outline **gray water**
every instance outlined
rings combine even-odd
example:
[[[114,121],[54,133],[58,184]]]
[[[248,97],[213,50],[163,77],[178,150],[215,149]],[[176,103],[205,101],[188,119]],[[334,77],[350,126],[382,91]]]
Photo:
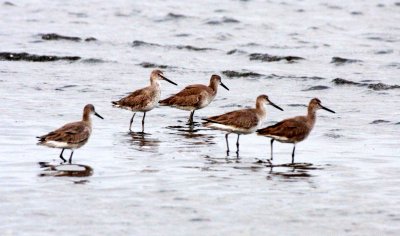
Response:
[[[4,1],[0,3],[0,52],[25,52],[38,55],[79,56],[81,60],[48,62],[0,61],[0,206],[0,235],[286,235],[400,235],[399,117],[400,85],[399,75],[400,35],[400,3],[388,0],[356,1],[163,1]],[[308,139],[296,146],[296,162],[313,164],[310,168],[298,169],[284,167],[272,169],[257,161],[269,158],[269,139],[252,134],[241,137],[240,157],[226,155],[224,133],[203,128],[199,122],[192,130],[185,124],[189,112],[163,107],[156,108],[146,115],[146,135],[130,134],[127,129],[132,112],[113,108],[110,102],[148,84],[151,69],[140,66],[144,62],[164,66],[164,74],[180,86],[162,83],[162,97],[166,97],[193,83],[207,84],[211,74],[220,74],[230,91],[220,89],[213,103],[195,113],[195,120],[241,108],[254,106],[257,95],[267,94],[271,100],[283,108],[284,112],[268,107],[268,115],[263,127],[289,117],[305,114],[309,99],[317,97],[337,114],[319,111],[316,126]],[[74,154],[74,163],[90,166],[94,173],[86,177],[63,177],[45,176],[46,169],[39,166],[39,162],[59,163],[59,150],[36,146],[35,136],[44,134],[66,123],[80,119],[83,106],[91,102],[106,120],[93,118],[93,133],[88,143]],[[292,145],[276,143],[274,147],[274,164],[290,163]],[[250,59],[251,53],[266,53],[276,56],[299,56],[305,60],[268,62]],[[96,41],[44,40],[41,35],[48,33],[85,38],[94,37]],[[222,71],[256,72],[261,76],[227,77]],[[336,77],[362,84],[356,85],[340,85],[332,82]],[[331,63],[333,56],[356,60],[340,64]],[[134,120],[134,131],[140,131],[141,113]],[[233,150],[236,137],[231,135],[230,143]]]

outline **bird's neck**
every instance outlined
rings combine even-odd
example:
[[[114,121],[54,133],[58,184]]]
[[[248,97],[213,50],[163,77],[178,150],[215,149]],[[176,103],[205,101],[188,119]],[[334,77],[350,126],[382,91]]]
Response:
[[[313,127],[315,123],[316,119],[316,110],[311,107],[308,107],[307,120],[307,124],[311,127]]]
[[[266,116],[266,109],[264,103],[260,101],[257,101],[256,104],[256,111],[259,116],[263,118]]]
[[[150,80],[152,88],[153,87],[158,87],[158,89],[161,85],[159,80],[157,79],[153,79],[152,77]]]
[[[87,122],[90,126],[91,122],[91,117],[89,113],[84,113],[83,116],[82,121],[85,122]]]
[[[214,94],[216,94],[218,89],[218,85],[219,85],[217,81],[211,80],[213,81],[210,81],[209,87],[212,89]]]

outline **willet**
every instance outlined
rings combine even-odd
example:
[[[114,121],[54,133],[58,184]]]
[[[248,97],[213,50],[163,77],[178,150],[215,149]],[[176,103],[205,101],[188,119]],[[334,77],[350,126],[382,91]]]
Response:
[[[217,116],[210,117],[202,120],[205,120],[204,126],[215,129],[221,130],[227,132],[225,136],[226,140],[227,150],[227,155],[229,155],[229,150],[228,135],[231,133],[235,133],[238,135],[236,144],[237,148],[237,156],[239,153],[239,138],[241,134],[250,134],[256,131],[258,127],[266,117],[266,110],[264,106],[269,104],[273,106],[278,109],[283,111],[284,110],[270,101],[267,95],[259,95],[256,100],[256,108],[238,110],[230,112]]]
[[[308,108],[308,114],[305,116],[299,116],[287,119],[284,120],[274,125],[261,129],[257,130],[258,135],[269,137],[271,138],[271,160],[273,160],[273,144],[274,140],[284,143],[293,143],[294,145],[292,153],[292,163],[294,163],[294,160],[296,143],[300,142],[307,138],[313,128],[315,124],[316,118],[316,111],[319,109],[323,109],[330,112],[335,113],[335,112],[321,105],[321,100],[315,98],[310,101]]]
[[[91,104],[87,104],[84,108],[82,121],[75,122],[66,124],[60,128],[45,135],[38,137],[39,141],[38,145],[42,145],[54,148],[60,148],[62,149],[61,153],[59,157],[66,163],[66,159],[62,156],[65,149],[71,149],[71,155],[70,153],[69,163],[71,163],[74,150],[79,148],[83,146],[88,140],[91,134],[92,130],[91,118],[90,115],[93,114],[103,119],[99,114],[95,112],[95,107]]]
[[[160,105],[169,106],[177,108],[182,110],[186,110],[191,111],[188,123],[191,124],[193,123],[193,116],[195,111],[203,108],[209,105],[213,100],[217,94],[218,86],[219,84],[227,90],[229,90],[221,81],[221,77],[218,75],[211,75],[210,82],[208,86],[200,84],[189,85],[179,92],[177,94],[173,95],[166,99],[159,101]]]
[[[150,86],[137,90],[133,92],[129,95],[123,98],[118,101],[112,101],[113,106],[133,111],[134,113],[130,121],[129,131],[132,131],[131,128],[136,112],[143,112],[142,125],[142,134],[144,131],[144,123],[145,117],[147,112],[153,109],[159,103],[161,93],[161,89],[160,80],[165,80],[170,83],[176,85],[178,85],[172,81],[168,79],[164,76],[162,71],[158,70],[152,70],[150,77]]]

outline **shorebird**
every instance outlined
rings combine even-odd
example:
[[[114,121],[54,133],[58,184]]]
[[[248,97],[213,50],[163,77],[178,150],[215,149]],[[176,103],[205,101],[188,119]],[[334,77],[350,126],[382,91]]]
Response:
[[[83,116],[82,121],[75,122],[66,124],[60,128],[45,135],[37,137],[39,140],[38,145],[42,145],[54,148],[61,148],[62,150],[59,157],[66,163],[66,159],[62,156],[65,149],[71,149],[71,155],[70,153],[69,163],[71,164],[73,154],[75,149],[82,147],[88,140],[90,136],[92,131],[91,117],[92,113],[102,119],[104,118],[97,113],[96,113],[93,104],[87,104],[83,110]]]
[[[234,133],[238,135],[236,145],[237,149],[236,154],[239,155],[239,138],[241,134],[250,134],[256,131],[258,127],[266,117],[266,110],[264,106],[269,104],[282,111],[284,110],[270,101],[267,95],[259,95],[256,100],[256,108],[238,110],[230,112],[217,116],[210,117],[202,120],[205,120],[204,126],[214,129],[222,130],[227,132],[225,136],[227,148],[227,155],[229,155],[229,149],[228,136],[230,133]]]
[[[113,106],[133,111],[134,113],[130,121],[129,131],[132,131],[131,128],[136,112],[143,112],[142,125],[142,134],[144,131],[144,123],[145,117],[147,112],[153,109],[158,103],[160,99],[161,91],[161,87],[160,80],[165,80],[170,83],[176,85],[176,83],[168,79],[164,76],[162,71],[158,70],[152,70],[150,77],[150,86],[144,87],[146,88],[139,89],[133,92],[129,95],[123,98],[118,101],[112,101]]]
[[[295,153],[296,143],[300,142],[307,138],[314,126],[316,121],[316,111],[319,109],[323,109],[332,113],[336,113],[334,111],[327,108],[321,105],[321,101],[317,98],[313,98],[310,102],[308,106],[308,112],[306,116],[297,116],[292,118],[286,119],[276,124],[256,131],[258,135],[269,137],[271,138],[271,160],[273,160],[273,144],[274,140],[284,143],[293,143],[294,145],[292,153],[292,163],[294,163],[294,159]]]
[[[208,86],[200,84],[189,85],[179,92],[178,93],[160,101],[160,105],[169,106],[177,108],[182,110],[186,110],[191,111],[188,123],[191,124],[193,123],[193,116],[195,111],[203,108],[207,106],[212,102],[216,95],[218,89],[218,85],[220,85],[224,88],[229,91],[229,90],[221,81],[221,77],[218,75],[211,75],[210,82]]]

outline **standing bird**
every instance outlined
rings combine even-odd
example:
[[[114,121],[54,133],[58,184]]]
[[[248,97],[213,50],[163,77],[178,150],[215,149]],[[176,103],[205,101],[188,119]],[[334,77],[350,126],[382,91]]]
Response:
[[[150,77],[150,86],[144,87],[146,88],[139,89],[133,92],[129,95],[123,98],[118,101],[112,101],[113,106],[116,107],[133,111],[134,113],[130,121],[129,131],[132,131],[131,128],[136,112],[143,112],[142,125],[142,134],[144,131],[144,123],[145,117],[147,112],[153,109],[158,103],[160,99],[161,93],[161,87],[160,80],[165,80],[170,83],[176,85],[178,85],[172,81],[168,79],[164,76],[162,71],[158,70],[152,70]]]
[[[221,77],[218,75],[212,75],[210,79],[210,83],[208,86],[200,84],[189,85],[182,90],[178,93],[169,97],[169,98],[159,101],[160,105],[169,106],[177,108],[182,110],[186,110],[191,111],[190,116],[188,122],[189,124],[193,124],[193,116],[195,111],[203,108],[207,106],[212,102],[216,95],[218,89],[218,85],[220,85],[224,88],[229,91],[229,90],[221,81]]]
[[[93,114],[97,116],[102,119],[104,118],[97,113],[96,113],[93,104],[87,104],[84,108],[82,121],[75,122],[66,124],[60,128],[45,135],[38,137],[39,141],[37,144],[46,146],[54,148],[60,148],[62,149],[61,153],[59,157],[66,163],[66,159],[62,156],[65,149],[71,149],[72,151],[70,155],[69,162],[71,165],[74,150],[79,148],[83,146],[88,140],[91,134],[92,130],[91,115]]]
[[[273,160],[273,144],[274,140],[284,143],[293,143],[294,145],[292,153],[292,165],[294,161],[296,143],[300,142],[307,138],[314,126],[316,121],[316,111],[319,109],[323,109],[332,113],[336,113],[334,111],[327,108],[321,105],[321,101],[317,98],[313,98],[310,102],[308,108],[308,114],[305,116],[297,116],[292,118],[286,119],[276,124],[256,131],[258,135],[264,136],[272,138],[271,141],[271,160]]]
[[[230,112],[217,116],[210,117],[202,120],[205,120],[204,126],[214,129],[222,130],[227,132],[225,136],[226,140],[227,150],[227,155],[229,155],[229,150],[228,135],[231,133],[235,133],[238,135],[236,144],[237,148],[237,156],[239,153],[239,136],[242,134],[250,134],[256,131],[256,130],[266,117],[266,112],[265,105],[269,104],[282,111],[284,110],[270,101],[267,95],[259,95],[256,100],[256,108],[238,110]]]

